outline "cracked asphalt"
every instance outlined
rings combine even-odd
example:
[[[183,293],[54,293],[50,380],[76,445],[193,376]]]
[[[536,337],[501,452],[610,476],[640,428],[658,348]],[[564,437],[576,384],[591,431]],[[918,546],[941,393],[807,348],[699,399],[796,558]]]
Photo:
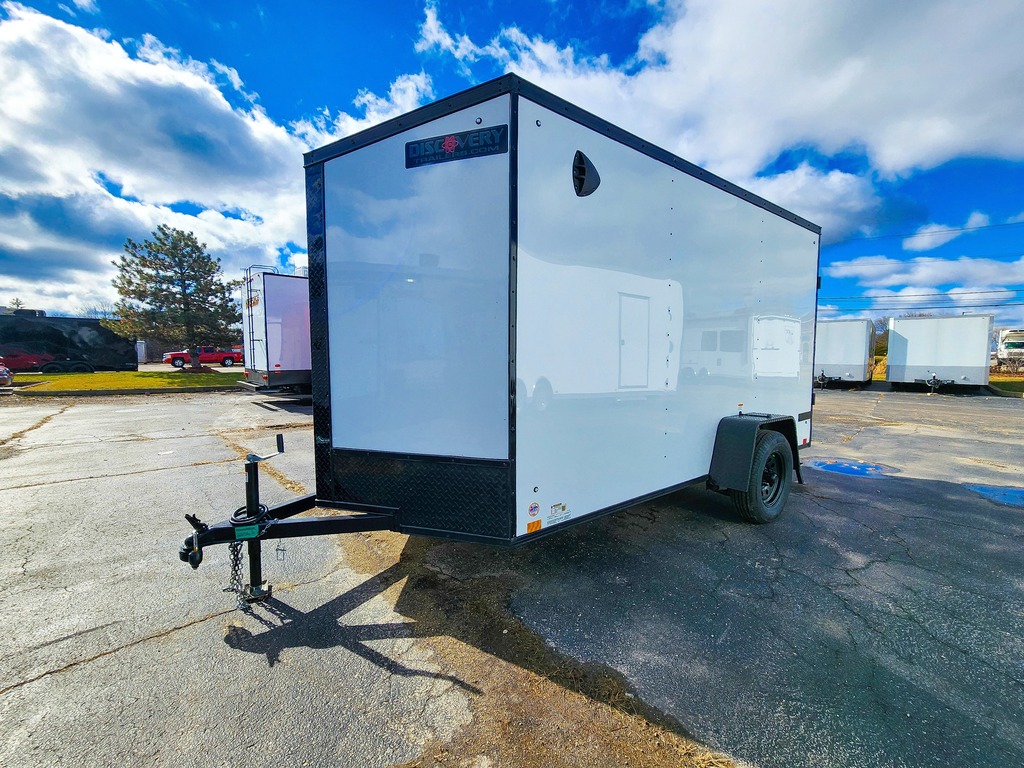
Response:
[[[762,768],[1024,765],[1024,508],[996,504],[965,488],[968,483],[1021,487],[1024,474],[1024,400],[891,393],[878,384],[866,391],[818,393],[812,446],[802,458],[870,460],[896,469],[890,476],[855,477],[807,468],[780,521],[763,527],[738,522],[726,498],[694,488],[502,554],[501,567],[516,576],[511,608],[558,652],[621,672],[637,695],[709,745]],[[285,764],[383,766],[416,759],[427,745],[450,742],[474,716],[475,689],[456,669],[442,666],[396,608],[406,584],[362,576],[347,566],[335,539],[288,541],[281,561],[268,542],[265,571],[283,598],[244,615],[226,593],[227,551],[215,547],[195,573],[176,559],[186,512],[221,520],[244,499],[241,452],[271,453],[276,431],[284,431],[287,450],[262,477],[263,501],[274,504],[313,487],[309,407],[290,408],[235,394],[37,400],[9,399],[0,404],[0,552],[0,659],[0,766]],[[484,578],[495,563],[485,547],[442,543],[429,553],[440,573],[456,578]]]
[[[193,573],[174,553],[188,531],[182,515],[190,511],[209,521],[223,519],[244,500],[244,473],[238,450],[271,453],[276,431],[285,433],[286,453],[274,460],[278,476],[291,478],[288,488],[264,475],[261,486],[263,501],[277,504],[312,486],[310,409],[284,410],[232,393],[202,395],[5,401],[0,408],[0,552],[0,612],[4,622],[0,646],[0,766],[137,766],[390,765],[417,757],[429,741],[446,740],[469,718],[468,694],[458,680],[441,673],[382,591],[360,589],[367,577],[340,566],[340,553],[333,539],[310,539],[297,548],[288,542],[281,562],[272,543],[265,548],[266,571],[288,602],[270,603],[247,615],[234,610],[233,596],[222,593],[228,574],[226,548],[211,549],[203,567]],[[297,640],[284,658],[252,646],[251,636],[302,614],[312,615],[333,600],[333,620]]]

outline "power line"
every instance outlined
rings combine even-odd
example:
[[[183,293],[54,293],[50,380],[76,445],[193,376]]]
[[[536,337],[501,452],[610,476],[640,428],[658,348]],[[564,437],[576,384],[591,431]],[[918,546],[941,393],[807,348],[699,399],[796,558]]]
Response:
[[[1004,307],[1024,306],[1024,302],[1009,302],[994,304],[964,304],[920,305],[912,304],[908,305],[853,307],[841,307],[831,308],[826,306],[818,305],[819,309],[848,312],[863,311],[894,311],[928,309],[944,309],[951,310],[974,309],[996,309]]]
[[[931,292],[929,293],[905,294],[900,294],[877,296],[864,295],[839,297],[818,296],[819,300],[825,299],[830,300],[875,300],[900,299],[913,297],[951,296],[950,292]],[[979,294],[1010,293],[1017,293],[1024,292],[1024,288],[1018,289],[998,289],[971,291],[956,291],[956,296]]]

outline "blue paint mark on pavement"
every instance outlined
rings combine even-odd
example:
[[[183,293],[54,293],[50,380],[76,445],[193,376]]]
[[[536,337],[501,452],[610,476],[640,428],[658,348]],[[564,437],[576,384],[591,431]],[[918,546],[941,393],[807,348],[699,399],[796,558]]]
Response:
[[[808,466],[825,471],[860,477],[877,477],[898,472],[895,468],[886,465],[850,459],[818,459],[805,462],[803,463]]]
[[[967,488],[997,503],[1012,506],[1024,507],[1024,488],[1007,487],[1003,486],[973,485],[966,485]]]

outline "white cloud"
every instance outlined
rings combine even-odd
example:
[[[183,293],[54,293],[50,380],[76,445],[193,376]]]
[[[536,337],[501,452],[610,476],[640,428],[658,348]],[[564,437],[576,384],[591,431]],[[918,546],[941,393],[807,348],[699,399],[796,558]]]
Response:
[[[803,164],[794,170],[773,176],[753,178],[744,184],[751,191],[769,200],[782,203],[786,207],[795,211],[822,227],[822,239],[826,243],[842,239],[853,231],[856,223],[881,207],[882,202],[876,194],[870,181],[860,176],[835,170],[826,173]]]
[[[16,297],[50,311],[66,311],[114,298],[111,261],[119,255],[126,236],[143,239],[162,223],[194,232],[232,277],[251,263],[302,262],[304,255],[293,252],[305,242],[305,198],[302,153],[315,145],[413,108],[432,91],[426,75],[399,77],[385,98],[362,92],[354,105],[362,117],[343,113],[317,131],[275,124],[256,103],[235,70],[218,62],[198,62],[146,35],[140,43],[108,41],[105,35],[65,23],[19,5],[7,3],[0,26],[0,303]],[[224,95],[241,94],[241,104],[231,104]],[[82,11],[96,6],[92,3],[78,3]]]
[[[953,285],[959,286],[958,290],[967,285],[978,285],[990,288],[1024,284],[1024,256],[1010,262],[984,258],[961,257],[956,259],[942,259],[919,257],[904,261],[884,256],[867,256],[850,260],[834,262],[824,269],[824,273],[833,278],[857,280],[860,285],[870,288],[891,289],[896,286],[928,287],[934,292],[935,287]]]
[[[1024,100],[1007,96],[1021,91],[1019,42],[1024,36],[1024,7],[1014,0],[994,0],[980,9],[958,1],[892,3],[885,0],[822,3],[817,0],[777,0],[769,4],[732,0],[670,0],[662,20],[644,35],[633,58],[623,68],[612,67],[606,58],[582,58],[571,47],[523,34],[517,27],[502,28],[485,46],[445,30],[433,0],[427,4],[418,49],[453,57],[464,66],[485,59],[530,80],[744,187],[771,185],[756,180],[758,172],[786,149],[811,146],[826,155],[848,150],[865,153],[877,174],[888,178],[964,156],[1024,159]],[[805,175],[804,184],[791,188],[794,197],[773,200],[815,221],[812,181],[819,183],[824,201],[836,179],[824,173],[815,178]],[[844,220],[852,221],[862,209],[857,206]],[[849,230],[850,224],[836,223],[838,230]],[[787,182],[775,185],[785,195]]]
[[[363,116],[354,116],[344,111],[332,116],[330,109],[323,108],[318,116],[293,122],[290,127],[305,144],[311,147],[319,147],[415,109],[434,96],[431,80],[426,73],[401,75],[391,84],[387,97],[381,97],[363,89],[352,103],[363,110]]]
[[[955,239],[968,231],[990,225],[990,220],[987,215],[979,212],[972,212],[963,227],[956,227],[940,224],[930,224],[922,226],[913,236],[903,240],[902,245],[904,250],[917,252],[931,250]]]

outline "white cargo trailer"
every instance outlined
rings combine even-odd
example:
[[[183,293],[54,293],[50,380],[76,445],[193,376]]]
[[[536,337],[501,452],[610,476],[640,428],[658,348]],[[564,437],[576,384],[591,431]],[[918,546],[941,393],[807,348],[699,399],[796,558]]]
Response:
[[[993,315],[964,315],[943,317],[890,317],[886,381],[896,386],[908,383],[926,384],[934,390],[943,385],[987,385],[989,381],[990,351],[993,322]]]
[[[816,327],[814,366],[817,382],[823,386],[833,382],[857,383],[870,384],[874,366],[875,332],[874,322],[867,319],[819,320]]]
[[[196,533],[182,545],[181,557],[197,566],[204,545],[260,536],[292,536],[375,528],[453,539],[513,545],[698,483],[731,496],[742,516],[763,523],[779,515],[795,474],[800,481],[798,450],[811,442],[812,358],[820,228],[510,74],[306,154],[306,174],[316,494],[263,514],[247,494],[251,517],[210,527],[193,520]],[[744,376],[681,376],[681,350],[689,326],[705,327],[723,317],[743,332]],[[315,505],[361,513],[339,517],[284,519]]]
[[[245,381],[240,383],[255,390],[268,390],[307,393],[311,391],[310,335],[308,280],[305,276],[279,274],[273,268],[251,267],[246,270],[243,282],[243,347],[245,363]]]

